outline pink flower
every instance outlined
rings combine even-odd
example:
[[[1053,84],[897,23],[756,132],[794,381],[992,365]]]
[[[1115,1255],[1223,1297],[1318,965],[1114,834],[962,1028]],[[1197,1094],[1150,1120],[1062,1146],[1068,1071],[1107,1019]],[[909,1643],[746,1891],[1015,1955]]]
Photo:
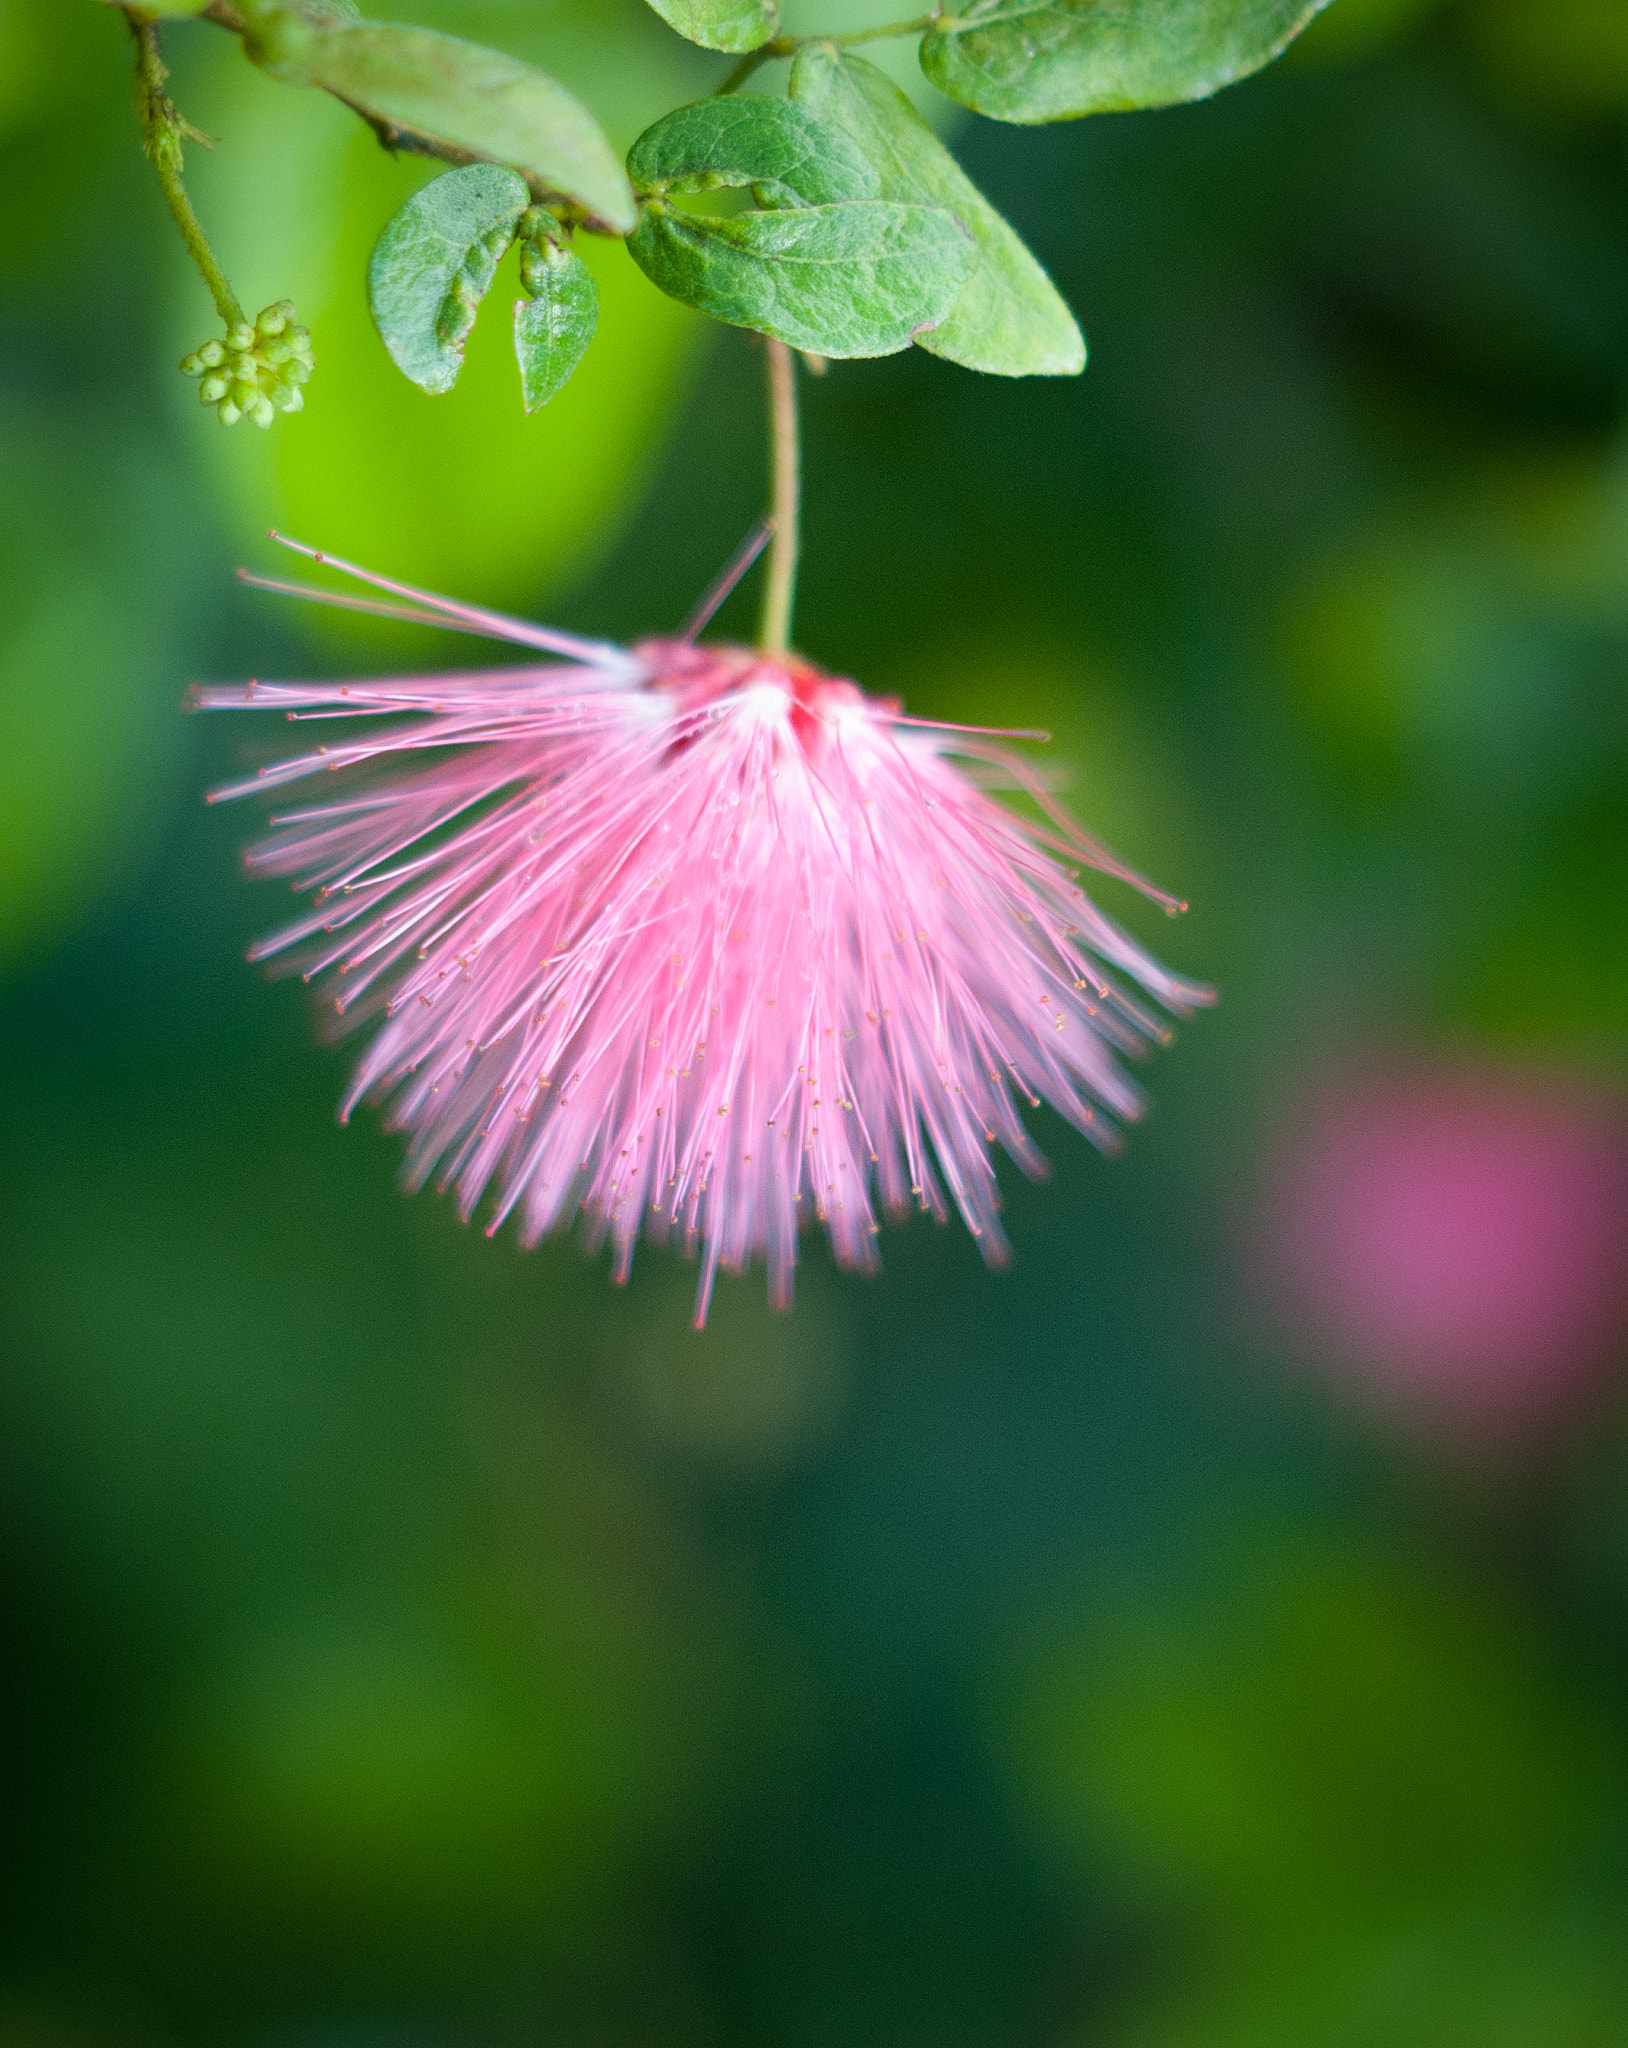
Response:
[[[1405,1421],[1486,1447],[1527,1445],[1586,1405],[1628,1322],[1628,1135],[1621,1099],[1606,1090],[1537,1071],[1415,1059],[1330,1077],[1296,1118],[1274,1160],[1257,1220],[1256,1274],[1270,1308],[1296,1339],[1373,1404]]]
[[[999,1143],[1031,1176],[1043,1170],[1020,1113],[1045,1101],[1106,1149],[1140,1098],[1114,1057],[1169,1035],[1128,983],[1180,1014],[1210,996],[1173,977],[1096,910],[1079,885],[1080,864],[1136,881],[1057,806],[1029,766],[982,732],[919,721],[800,660],[658,638],[624,651],[448,601],[333,563],[403,602],[336,600],[511,642],[561,659],[416,677],[204,688],[201,706],[266,708],[331,722],[325,743],[215,794],[226,798],[339,772],[343,787],[284,812],[248,864],[316,894],[311,912],[256,948],[253,957],[290,953],[308,979],[331,970],[339,1018],[378,1020],[341,1111],[375,1098],[410,1140],[405,1181],[453,1188],[465,1219],[491,1189],[490,1234],[515,1210],[528,1246],[583,1212],[592,1246],[610,1238],[624,1280],[640,1230],[703,1253],[695,1323],[704,1322],[716,1271],[766,1259],[772,1301],[789,1306],[800,1226],[817,1216],[842,1266],[874,1268],[878,1210],[958,1210],[992,1265],[1006,1256],[992,1148]],[[1023,818],[977,785],[979,772],[1027,792],[1037,815]]]

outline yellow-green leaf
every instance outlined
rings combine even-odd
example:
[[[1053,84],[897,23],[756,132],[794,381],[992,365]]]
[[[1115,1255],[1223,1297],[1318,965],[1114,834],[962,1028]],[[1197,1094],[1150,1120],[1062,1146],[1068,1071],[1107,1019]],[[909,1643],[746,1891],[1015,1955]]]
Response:
[[[632,228],[637,214],[629,182],[613,148],[585,107],[547,75],[511,56],[438,32],[386,23],[324,22],[287,7],[262,7],[245,30],[245,47],[258,64],[283,80],[322,87],[355,108],[385,135],[409,143],[420,138],[439,147],[511,167],[539,191],[568,200],[597,222],[620,235]]]

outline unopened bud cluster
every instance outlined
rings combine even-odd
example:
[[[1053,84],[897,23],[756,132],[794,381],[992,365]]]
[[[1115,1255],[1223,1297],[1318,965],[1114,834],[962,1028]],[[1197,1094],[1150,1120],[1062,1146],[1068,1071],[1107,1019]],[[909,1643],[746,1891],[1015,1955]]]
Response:
[[[199,401],[215,408],[222,424],[232,426],[245,416],[262,428],[269,428],[277,411],[296,412],[303,408],[303,388],[315,366],[308,330],[296,323],[294,303],[283,299],[262,310],[251,327],[246,323],[230,328],[223,340],[212,340],[184,358],[179,366],[185,375],[200,377]]]

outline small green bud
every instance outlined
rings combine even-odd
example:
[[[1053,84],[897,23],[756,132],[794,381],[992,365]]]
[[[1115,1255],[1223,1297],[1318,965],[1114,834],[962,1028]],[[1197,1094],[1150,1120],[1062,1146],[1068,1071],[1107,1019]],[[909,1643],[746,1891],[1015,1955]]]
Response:
[[[233,324],[222,338],[209,341],[186,357],[181,366],[185,374],[199,378],[200,402],[215,407],[222,423],[229,426],[246,416],[263,428],[271,424],[278,410],[297,411],[304,405],[298,387],[309,378],[315,365],[308,330],[295,324],[293,302],[284,298],[261,309],[253,326],[241,321]],[[274,10],[278,0],[262,0],[262,12],[269,4]]]
[[[559,219],[545,207],[533,205],[522,215],[516,231],[522,241],[529,242],[542,239],[557,240],[562,231]]]

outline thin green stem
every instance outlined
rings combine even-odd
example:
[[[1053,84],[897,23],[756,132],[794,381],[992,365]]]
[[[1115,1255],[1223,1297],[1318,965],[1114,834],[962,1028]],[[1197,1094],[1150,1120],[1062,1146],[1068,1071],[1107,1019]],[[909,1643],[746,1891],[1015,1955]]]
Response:
[[[714,96],[721,97],[729,95],[745,84],[763,63],[775,57],[790,54],[790,50],[777,48],[782,38],[773,38],[771,42],[744,56],[717,88]]]
[[[215,256],[192,207],[183,183],[182,139],[204,139],[183,120],[164,89],[168,73],[163,64],[157,19],[140,8],[125,8],[125,14],[136,47],[135,93],[146,153],[152,163],[172,215],[193,260],[204,279],[220,317],[228,329],[247,325],[245,314]]]
[[[924,33],[936,25],[943,16],[943,7],[935,7],[929,12],[905,21],[842,33],[797,37],[778,35],[743,57],[718,88],[715,96],[726,96],[745,84],[763,63],[777,59],[794,58],[802,49],[824,44],[847,48],[882,40]]]
[[[769,515],[775,526],[766,568],[758,644],[766,654],[783,657],[788,653],[799,549],[800,457],[795,366],[790,348],[771,336],[766,341],[769,413],[770,487]]]
[[[842,47],[857,46],[868,42],[925,33],[937,24],[944,12],[943,7],[935,7],[926,13],[908,20],[876,27],[823,36],[810,37],[799,39],[799,46],[810,43],[826,42]]]

